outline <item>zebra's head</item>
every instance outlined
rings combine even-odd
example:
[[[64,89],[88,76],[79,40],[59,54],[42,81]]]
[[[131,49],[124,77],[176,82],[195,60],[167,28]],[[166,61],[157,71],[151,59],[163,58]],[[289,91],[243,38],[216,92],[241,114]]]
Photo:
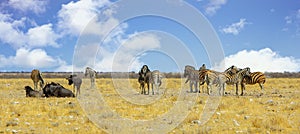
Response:
[[[199,71],[204,70],[206,69],[206,65],[204,63],[199,69]]]
[[[189,74],[190,76],[191,71],[195,70],[196,69],[192,66],[188,65],[186,65],[184,71],[184,77],[188,76]]]
[[[246,77],[250,76],[250,69],[251,68],[247,67],[238,72],[242,74],[242,76],[245,76],[243,77],[248,76]]]
[[[240,71],[240,69],[233,65],[232,66],[225,70],[224,72],[230,75],[234,75]]]

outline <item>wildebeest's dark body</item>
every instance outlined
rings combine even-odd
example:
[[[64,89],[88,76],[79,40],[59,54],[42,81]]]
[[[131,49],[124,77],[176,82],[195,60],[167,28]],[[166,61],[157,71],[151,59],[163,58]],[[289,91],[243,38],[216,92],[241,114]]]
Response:
[[[26,97],[42,97],[43,95],[44,94],[38,91],[33,90],[30,86],[25,86],[24,90],[26,91]]]
[[[52,82],[52,83],[46,85],[43,89],[43,93],[44,93],[46,97],[74,97],[76,96],[72,93],[73,92],[65,88],[58,83],[56,83]]]

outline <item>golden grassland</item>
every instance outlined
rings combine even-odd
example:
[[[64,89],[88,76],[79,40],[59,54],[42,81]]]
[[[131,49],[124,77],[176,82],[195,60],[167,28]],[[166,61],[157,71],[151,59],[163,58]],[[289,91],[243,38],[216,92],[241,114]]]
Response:
[[[204,93],[200,93],[196,99],[193,107],[189,108],[189,113],[185,119],[174,129],[168,133],[300,133],[300,79],[276,78],[269,78],[265,84],[265,90],[261,91],[258,85],[246,85],[245,96],[236,96],[232,86],[227,86],[226,92],[229,93],[221,99],[216,110],[208,121],[203,125],[198,122],[204,108],[207,102],[208,95]],[[24,88],[25,85],[33,86],[31,79],[0,79],[0,133],[106,133],[105,128],[100,129],[89,119],[76,98],[26,98]],[[185,91],[189,90],[188,84],[181,84],[186,79],[165,79],[161,91],[161,95],[139,95],[139,86],[136,79],[130,79],[129,84],[136,93],[130,96],[142,96],[146,99],[154,99],[153,103],[142,105],[134,104],[123,98],[119,94],[114,88],[124,87],[129,85],[122,79],[118,79],[117,85],[110,79],[96,79],[97,90],[102,94],[106,104],[123,118],[134,120],[149,120],[164,114],[170,110],[178,99],[179,92],[182,85]],[[68,85],[65,79],[46,79],[46,82],[57,82],[69,89],[73,87]],[[89,80],[84,78],[84,83],[81,90],[86,90],[89,86]],[[120,130],[120,132],[125,134],[126,130]],[[186,93],[190,95],[195,93]]]

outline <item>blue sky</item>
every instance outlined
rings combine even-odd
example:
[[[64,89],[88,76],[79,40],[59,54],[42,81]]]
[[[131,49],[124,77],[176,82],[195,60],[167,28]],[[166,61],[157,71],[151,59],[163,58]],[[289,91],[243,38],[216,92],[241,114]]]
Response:
[[[186,21],[199,24],[199,27],[204,25],[203,20],[196,19],[190,11],[183,10],[185,5],[189,6],[199,14],[203,15],[215,32],[222,46],[223,53],[216,52],[215,56],[226,57],[221,61],[215,62],[207,54],[212,52],[207,50],[205,45],[218,45],[216,44],[206,44],[202,41],[207,37],[197,38],[190,28],[176,20],[163,16],[146,14],[126,20],[120,20],[118,15],[122,14],[118,9],[124,6],[131,11],[140,13],[139,7],[148,6],[139,4],[126,5],[119,5],[107,0],[89,0],[77,1],[61,0],[57,1],[47,0],[6,0],[0,2],[0,71],[30,71],[35,68],[45,71],[83,71],[84,67],[91,66],[100,72],[113,71],[137,71],[144,64],[148,64],[151,70],[157,69],[166,72],[173,72],[182,71],[182,66],[188,64],[198,67],[205,63],[210,68],[220,71],[229,66],[235,65],[241,68],[250,67],[252,71],[273,72],[300,72],[300,1],[294,0],[191,0],[184,1],[180,0],[168,1],[166,3],[175,4],[179,8],[171,9],[178,18],[193,18]],[[162,14],[170,9],[154,1],[152,5],[157,5],[160,9]],[[208,31],[200,31],[204,33]]]

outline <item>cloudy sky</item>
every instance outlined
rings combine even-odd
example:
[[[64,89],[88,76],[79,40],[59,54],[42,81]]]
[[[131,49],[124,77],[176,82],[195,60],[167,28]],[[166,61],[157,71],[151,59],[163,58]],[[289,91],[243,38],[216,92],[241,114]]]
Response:
[[[98,0],[86,0],[78,1],[60,0],[56,1],[50,0],[2,0],[0,4],[0,71],[30,71],[35,68],[45,71],[66,71],[81,70],[88,65],[100,72],[111,71],[137,71],[143,64],[147,64],[152,70],[156,69],[166,72],[182,71],[182,65],[188,64],[199,67],[204,63],[210,68],[221,70],[232,65],[240,67],[250,67],[252,71],[273,72],[300,72],[300,0],[246,0],[242,1],[234,0],[192,0],[184,1],[180,0],[168,1],[165,3],[173,4],[176,9],[154,1],[144,4],[139,1],[133,4],[125,0],[120,1]],[[210,38],[209,36],[198,38],[193,31],[194,27],[188,27],[190,22],[201,26],[213,28],[219,39],[209,39],[219,41],[224,52],[209,51],[207,45],[212,46],[218,44],[207,44],[204,38]],[[210,25],[207,26],[194,15],[193,10],[203,16]],[[123,6],[129,11],[124,17],[131,16],[130,13],[140,13],[139,16],[124,19]],[[156,6],[155,15],[151,15],[146,7]],[[209,55],[217,57],[226,56],[217,64]],[[163,14],[171,10],[176,16],[170,17]],[[203,27],[202,34],[209,34]],[[191,10],[185,9],[186,4]],[[122,4],[124,1],[131,4]],[[221,68],[217,65],[226,65]]]

